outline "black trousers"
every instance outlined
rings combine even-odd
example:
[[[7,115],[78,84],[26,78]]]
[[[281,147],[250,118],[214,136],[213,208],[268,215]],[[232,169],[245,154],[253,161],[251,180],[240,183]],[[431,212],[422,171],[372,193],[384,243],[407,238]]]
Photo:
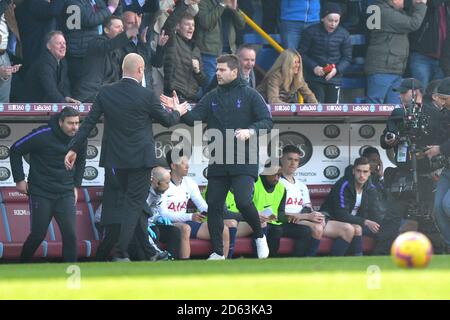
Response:
[[[36,250],[44,239],[46,235],[49,225],[54,216],[61,232],[63,243],[63,260],[66,262],[75,262],[77,258],[76,220],[75,198],[74,193],[67,193],[52,199],[47,198],[35,195],[30,195],[29,198],[31,225],[31,232],[24,243],[21,254],[21,262],[27,262],[31,260]]]
[[[121,225],[119,224],[108,224],[103,227],[103,237],[101,243],[97,249],[96,256],[96,261],[106,261],[109,259],[111,252],[116,245],[119,238],[120,231]]]
[[[140,217],[134,233],[128,248],[128,253],[131,260],[137,261],[148,260],[158,252],[150,244],[148,240],[147,223],[147,216],[144,212]],[[113,249],[117,249],[116,245],[118,244],[121,228],[121,224],[110,224],[105,226],[104,225],[103,238],[97,250],[96,256],[96,260],[101,261],[107,261],[111,255]],[[174,233],[175,232],[170,232],[168,237],[174,237],[175,239],[170,241],[178,241],[178,249],[179,251],[180,236],[178,228],[169,225],[178,231],[178,239]],[[146,234],[146,239],[142,239],[142,234]],[[112,255],[116,255],[114,251]]]
[[[313,81],[309,81],[308,85],[313,92],[317,100],[321,103],[337,103],[338,97],[338,93],[339,91],[337,86],[333,84],[327,84]]]
[[[179,255],[181,242],[181,234],[180,229],[172,225],[157,225],[152,228],[158,236],[159,241],[165,243],[167,251],[176,259],[179,259]]]
[[[207,202],[208,204],[208,227],[210,234],[214,252],[223,256],[223,239],[222,237],[224,225],[223,219],[225,200],[228,192],[232,187],[237,207],[244,218],[253,230],[253,235],[255,239],[264,236],[260,225],[259,214],[253,202],[252,198],[254,187],[254,177],[245,175],[231,176],[209,177],[208,182]]]
[[[141,169],[116,169],[116,176],[121,188],[121,190],[124,194],[123,217],[118,242],[118,247],[115,256],[119,258],[128,258],[128,247],[134,235],[137,241],[143,245],[147,243],[149,247],[151,245],[148,243],[147,222],[144,227],[142,218],[144,205],[147,198],[150,187],[150,178],[151,172],[150,168],[143,168]]]
[[[148,215],[142,211],[142,214],[140,215],[138,223],[135,228],[134,234],[130,242],[128,249],[130,258],[135,261],[141,261],[148,260],[157,253],[156,249],[151,245],[148,239]]]
[[[285,223],[281,225],[276,225],[268,223],[267,239],[269,248],[270,256],[275,258],[278,254],[278,252],[280,245],[280,238],[283,237],[294,238],[294,247],[293,256],[298,257],[305,257],[311,244],[312,237],[311,230],[308,226],[301,225],[290,223]]]

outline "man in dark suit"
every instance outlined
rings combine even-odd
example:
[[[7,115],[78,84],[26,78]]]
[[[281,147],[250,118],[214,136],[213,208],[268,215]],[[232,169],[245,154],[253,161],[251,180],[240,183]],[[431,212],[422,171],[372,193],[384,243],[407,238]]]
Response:
[[[80,102],[70,97],[70,84],[67,71],[68,69],[65,57],[66,53],[66,41],[61,31],[52,31],[47,35],[46,48],[37,61],[31,67],[27,74],[25,83],[26,89],[26,102],[55,103],[78,103]]]
[[[118,243],[118,249],[115,254],[114,261],[129,261],[128,252],[129,244],[134,234],[142,242],[148,241],[148,236],[138,224],[150,186],[150,170],[157,165],[151,120],[155,120],[164,126],[169,127],[179,122],[180,116],[187,112],[187,103],[174,105],[172,114],[163,108],[153,91],[143,88],[140,84],[144,75],[145,65],[144,60],[137,54],[132,53],[126,56],[122,65],[123,79],[115,84],[103,86],[96,98],[89,114],[84,121],[78,133],[74,138],[65,159],[66,169],[71,170],[76,158],[78,150],[102,115],[105,123],[100,160],[100,165],[113,174],[124,194],[123,216]],[[104,198],[111,196],[106,191]],[[108,190],[106,185],[104,191]]]

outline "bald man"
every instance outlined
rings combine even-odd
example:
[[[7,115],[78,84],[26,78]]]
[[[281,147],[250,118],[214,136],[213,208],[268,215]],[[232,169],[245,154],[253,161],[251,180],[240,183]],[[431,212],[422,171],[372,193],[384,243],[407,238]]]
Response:
[[[104,202],[114,204],[117,200],[113,193],[109,193],[109,184],[114,184],[124,193],[123,210],[118,214],[111,216],[107,214],[102,216],[102,223],[121,223],[117,250],[114,257],[113,261],[129,261],[128,246],[134,234],[140,242],[148,242],[147,234],[138,226],[150,185],[150,170],[157,165],[152,127],[153,119],[167,128],[178,123],[181,115],[185,114],[187,110],[187,103],[176,104],[171,114],[161,106],[158,98],[153,91],[142,87],[141,83],[144,75],[145,65],[144,61],[140,55],[132,53],[125,57],[122,66],[123,77],[120,81],[110,85],[103,86],[100,90],[89,113],[72,141],[65,159],[66,168],[71,171],[77,155],[83,143],[102,115],[104,115],[104,138],[102,142],[100,161],[100,166],[105,168],[105,179]]]

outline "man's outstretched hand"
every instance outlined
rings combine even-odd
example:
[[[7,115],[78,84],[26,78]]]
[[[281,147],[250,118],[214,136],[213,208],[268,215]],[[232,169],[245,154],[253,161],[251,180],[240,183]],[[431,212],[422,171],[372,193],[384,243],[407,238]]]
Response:
[[[180,104],[179,99],[174,89],[173,93],[173,97],[169,97],[163,94],[160,95],[160,101],[163,106],[169,109],[171,109],[179,112],[181,116],[185,114],[188,110],[189,103],[186,101]]]
[[[72,170],[76,160],[77,154],[77,153],[71,150],[66,154],[65,158],[64,163],[67,170]]]

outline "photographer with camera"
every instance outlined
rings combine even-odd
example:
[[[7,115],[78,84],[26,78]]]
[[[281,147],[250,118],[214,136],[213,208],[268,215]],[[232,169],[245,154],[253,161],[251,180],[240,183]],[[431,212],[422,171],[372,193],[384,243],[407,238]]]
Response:
[[[433,215],[442,237],[447,247],[450,247],[450,163],[449,159],[450,155],[450,84],[450,78],[445,78],[441,83],[437,89],[436,94],[438,98],[442,103],[444,107],[440,112],[441,116],[440,137],[439,145],[433,145],[424,153],[430,158],[441,156],[440,158],[446,164],[441,174],[436,188]]]
[[[429,145],[433,145],[438,139],[440,122],[438,109],[427,104],[422,104],[422,84],[413,77],[402,80],[400,87],[394,90],[399,91],[402,104],[401,107],[393,110],[386,124],[386,128],[380,138],[381,147],[386,150],[393,149],[397,168],[385,172],[385,185],[387,196],[386,213],[381,226],[381,230],[375,250],[375,254],[388,254],[392,243],[399,233],[412,230],[420,230],[429,236],[433,233],[437,234],[434,229],[429,214],[432,207],[434,183],[430,174],[433,170],[424,152]]]

